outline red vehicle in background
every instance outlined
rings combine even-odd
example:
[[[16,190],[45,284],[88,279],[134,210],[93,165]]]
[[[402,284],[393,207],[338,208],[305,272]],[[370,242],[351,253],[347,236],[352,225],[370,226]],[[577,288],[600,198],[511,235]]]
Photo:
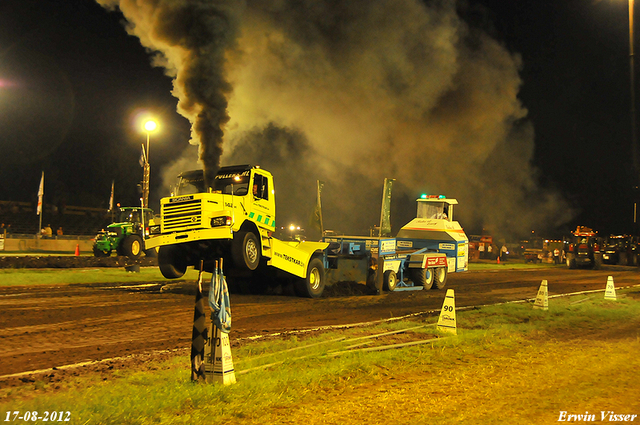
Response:
[[[578,267],[587,267],[597,269],[601,267],[603,260],[603,255],[602,251],[603,243],[602,238],[598,237],[596,232],[588,227],[582,226],[578,226],[571,236],[565,238],[564,242],[565,248],[566,264],[570,269],[574,269]]]

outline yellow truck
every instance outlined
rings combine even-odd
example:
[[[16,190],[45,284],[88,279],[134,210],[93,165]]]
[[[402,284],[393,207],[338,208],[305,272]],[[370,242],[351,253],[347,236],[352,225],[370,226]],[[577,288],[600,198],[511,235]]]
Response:
[[[256,166],[239,165],[220,168],[209,188],[205,186],[203,170],[183,172],[172,196],[161,199],[160,223],[150,228],[150,237],[146,242],[147,249],[157,248],[159,268],[164,277],[170,279],[181,277],[190,266],[199,268],[202,262],[205,271],[213,270],[215,260],[222,258],[236,272],[251,272],[260,268],[274,267],[296,278],[296,292],[302,296],[319,297],[324,289],[325,281],[323,254],[329,243],[301,241],[282,241],[272,236],[275,230],[275,192],[272,174]]]
[[[300,241],[284,241],[273,237],[276,227],[274,179],[269,172],[256,166],[240,165],[220,168],[211,184],[205,184],[203,170],[183,172],[172,195],[161,200],[160,219],[150,227],[150,236],[145,243],[148,249],[157,248],[159,268],[164,277],[170,279],[182,277],[189,266],[212,272],[216,260],[223,258],[230,284],[246,279],[254,284],[264,285],[267,280],[293,279],[297,295],[315,298],[321,296],[326,286],[345,281],[365,284],[378,293],[384,289],[388,291],[416,289],[444,289],[448,273],[468,270],[468,240],[459,224],[452,219],[453,207],[458,201],[443,198],[418,200],[418,217],[402,229],[397,238],[352,236],[326,237],[322,242]],[[442,212],[448,208],[449,216],[432,217],[426,213]]]

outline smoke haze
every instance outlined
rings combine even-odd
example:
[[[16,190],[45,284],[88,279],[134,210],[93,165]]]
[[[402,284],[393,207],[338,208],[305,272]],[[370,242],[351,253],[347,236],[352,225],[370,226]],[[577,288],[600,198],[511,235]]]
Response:
[[[514,236],[554,227],[570,219],[568,207],[556,192],[539,188],[537,172],[532,166],[535,133],[517,96],[522,82],[519,76],[520,58],[480,30],[469,27],[458,15],[454,1],[368,0],[248,0],[240,6],[238,1],[99,1],[120,8],[131,25],[129,31],[150,49],[159,52],[155,64],[163,64],[175,78],[174,93],[179,99],[178,110],[193,123],[192,142],[200,145],[200,159],[207,170],[217,169],[217,162],[257,164],[275,174],[279,224],[291,219],[305,224],[315,201],[315,179],[326,181],[322,200],[325,228],[361,233],[378,223],[384,177],[397,179],[392,199],[393,232],[415,215],[415,200],[421,193],[444,194],[460,201],[456,217],[467,231],[484,227],[498,235]],[[212,19],[202,19],[196,11],[205,4]]]

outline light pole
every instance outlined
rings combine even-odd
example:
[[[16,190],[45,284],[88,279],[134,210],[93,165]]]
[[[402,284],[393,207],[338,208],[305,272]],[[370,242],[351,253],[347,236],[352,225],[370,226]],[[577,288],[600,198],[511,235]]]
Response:
[[[147,138],[146,151],[144,157],[143,171],[142,200],[142,208],[148,208],[149,186],[149,178],[150,170],[149,159],[150,137],[150,133],[157,128],[157,124],[154,120],[149,120],[144,123],[144,128],[147,134]]]
[[[630,80],[630,95],[631,99],[630,108],[632,134],[631,135],[632,140],[631,140],[633,160],[633,163],[636,173],[640,173],[638,157],[638,149],[636,143],[637,138],[636,119],[635,90],[634,63],[634,0],[629,0],[629,36]]]

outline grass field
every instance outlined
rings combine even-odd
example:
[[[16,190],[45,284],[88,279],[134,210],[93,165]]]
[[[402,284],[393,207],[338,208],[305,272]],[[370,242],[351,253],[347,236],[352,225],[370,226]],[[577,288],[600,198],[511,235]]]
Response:
[[[179,356],[157,365],[154,371],[115,370],[112,375],[86,375],[55,385],[38,381],[23,387],[0,390],[1,415],[14,411],[68,411],[73,424],[227,423],[240,424],[396,424],[459,423],[479,425],[490,424],[547,424],[558,421],[562,414],[595,414],[600,421],[600,411],[640,415],[640,387],[637,382],[640,346],[640,290],[619,290],[617,302],[581,296],[550,300],[549,311],[534,310],[530,304],[505,305],[457,313],[458,335],[440,334],[434,327],[422,322],[406,322],[322,333],[304,340],[295,338],[247,343],[232,352],[237,383],[229,386],[190,382],[189,357]],[[438,339],[424,344],[381,351],[365,351],[361,349],[413,341]],[[402,334],[378,335],[403,328]],[[376,333],[379,337],[361,339]]]
[[[161,274],[158,267],[141,267],[139,272],[127,272],[124,267],[121,268],[86,268],[64,269],[0,269],[0,286],[37,285],[59,285],[79,283],[127,283],[150,282],[168,282]],[[190,280],[196,280],[199,273],[191,268],[182,279]]]

